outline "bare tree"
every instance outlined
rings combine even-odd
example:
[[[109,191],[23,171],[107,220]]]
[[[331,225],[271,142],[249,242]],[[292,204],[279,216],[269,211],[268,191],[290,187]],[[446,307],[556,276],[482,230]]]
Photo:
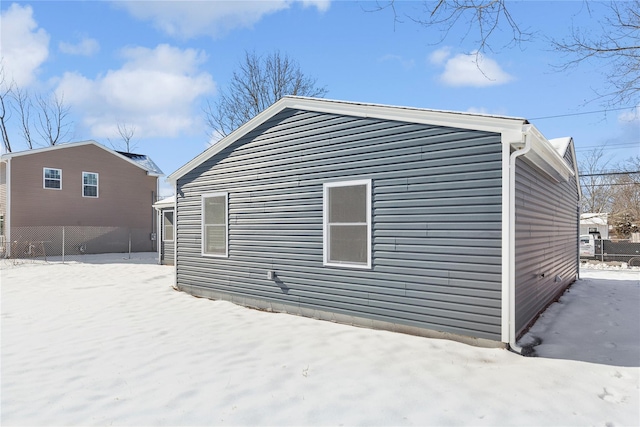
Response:
[[[327,91],[324,87],[317,87],[316,79],[305,75],[301,70],[298,63],[285,54],[276,51],[265,56],[260,56],[253,52],[245,52],[245,58],[234,73],[228,88],[221,91],[219,99],[214,103],[209,102],[204,110],[206,121],[213,135],[226,136],[240,126],[245,123],[285,95],[320,97],[324,96]]]
[[[554,67],[560,70],[579,65],[590,60],[597,60],[602,69],[610,89],[607,93],[596,93],[596,97],[601,99],[606,105],[635,105],[640,99],[640,0],[610,1],[603,14],[601,10],[592,12],[589,0],[582,0],[584,8],[590,16],[590,24],[595,20],[600,24],[600,31],[587,30],[578,26],[572,28],[571,36],[564,40],[549,38],[550,47],[565,55],[565,60]],[[493,37],[501,29],[511,32],[510,41],[504,46],[519,45],[533,38],[534,33],[522,28],[517,17],[512,14],[507,0],[439,0],[423,2],[424,12],[421,16],[406,16],[411,20],[431,29],[440,30],[441,38],[437,43],[444,41],[454,27],[462,26],[466,29],[463,38],[474,37],[476,55],[483,52],[492,50],[498,39]],[[378,9],[392,8],[396,21],[400,21],[395,0],[390,0]]]
[[[605,156],[605,151],[602,146],[589,152],[580,159],[579,164],[582,195],[582,213],[610,213],[613,197],[611,188],[611,176],[606,170],[609,165],[611,160]]]
[[[126,152],[132,152],[133,148],[134,150],[136,145],[131,142],[136,130],[135,126],[124,123],[118,123],[117,126],[119,134],[123,141]]]
[[[29,149],[34,149],[34,143],[31,132],[32,121],[31,118],[31,113],[32,103],[28,92],[24,89],[17,87],[13,91],[14,107],[18,114],[20,121],[21,132],[25,143]]]
[[[504,25],[510,31],[512,36],[510,40],[504,47],[512,45],[518,45],[530,39],[532,33],[522,29],[520,25],[512,16],[506,5],[506,0],[440,0],[422,3],[425,10],[425,16],[412,18],[412,20],[424,26],[437,28],[442,33],[439,42],[443,41],[454,27],[460,24],[467,28],[463,38],[474,37],[475,51],[481,53],[493,49],[492,35]]]
[[[67,121],[69,113],[69,107],[65,106],[63,96],[59,96],[55,94],[48,99],[40,95],[36,96],[36,101],[38,108],[37,115],[37,119],[35,127],[41,138],[45,141],[46,145],[53,146],[63,141],[69,133],[71,123]]]
[[[14,85],[6,82],[4,70],[2,66],[0,69],[0,130],[2,137],[3,147],[5,152],[11,152],[12,150],[9,135],[7,129],[7,122],[11,116],[10,102]]]
[[[559,68],[563,70],[591,60],[598,60],[609,65],[604,70],[611,92],[598,94],[604,98],[609,99],[609,103],[618,105],[637,102],[640,97],[640,0],[631,1],[614,1],[609,4],[609,13],[601,17],[589,11],[593,18],[600,23],[601,31],[595,34],[577,27],[572,29],[571,35],[568,39],[558,40],[552,40],[553,46],[559,51],[567,55],[568,61]]]
[[[18,126],[28,149],[32,149],[39,145],[56,145],[63,142],[70,131],[72,124],[69,120],[70,109],[65,105],[63,96],[52,95],[47,97],[37,93],[34,97],[24,88],[20,87],[13,82],[8,83],[0,59],[0,130],[4,151],[10,152],[17,147],[11,144],[9,132],[9,121],[17,118],[19,122]],[[38,135],[40,139],[34,138],[34,133]]]
[[[615,175],[612,184],[612,194],[611,217],[615,230],[619,237],[629,237],[630,233],[637,232],[640,224],[640,155],[630,159],[618,166],[619,171]]]

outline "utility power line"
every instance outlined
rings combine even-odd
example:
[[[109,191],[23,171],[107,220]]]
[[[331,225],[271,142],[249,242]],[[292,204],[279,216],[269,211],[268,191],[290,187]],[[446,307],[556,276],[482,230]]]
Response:
[[[584,112],[576,113],[572,113],[540,117],[528,119],[531,120],[540,120],[565,117],[576,116],[591,114],[604,113],[612,111],[628,110],[638,108],[635,106],[631,107],[622,107],[618,108],[601,110]]]
[[[600,176],[619,175],[623,175],[640,173],[640,171],[624,171],[622,172],[616,172],[598,173],[584,174],[580,174],[581,177]]]

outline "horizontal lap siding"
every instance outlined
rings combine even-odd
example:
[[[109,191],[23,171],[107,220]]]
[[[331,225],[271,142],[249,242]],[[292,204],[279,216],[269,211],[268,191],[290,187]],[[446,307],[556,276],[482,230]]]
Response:
[[[549,179],[519,158],[516,167],[516,269],[516,330],[520,333],[576,278],[578,257],[578,196],[575,178],[570,178],[568,182],[557,183]],[[572,159],[566,159],[571,165]]]
[[[209,160],[178,181],[178,286],[237,301],[264,300],[306,313],[316,310],[496,340],[500,338],[500,286],[501,151],[499,135],[456,129],[286,110]],[[323,183],[354,179],[372,179],[373,265],[371,270],[323,267]],[[229,258],[207,258],[200,256],[200,194],[225,191],[229,193]],[[267,269],[276,271],[277,281],[266,280]]]
[[[162,264],[171,265],[175,264],[174,263],[174,242],[172,241],[163,241],[161,242],[162,246]]]

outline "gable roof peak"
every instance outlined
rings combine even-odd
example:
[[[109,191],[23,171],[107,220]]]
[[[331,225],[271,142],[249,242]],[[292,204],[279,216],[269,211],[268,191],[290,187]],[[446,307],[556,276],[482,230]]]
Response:
[[[14,152],[5,153],[0,156],[0,160],[4,161],[4,160],[16,157],[24,156],[52,151],[89,145],[92,145],[104,150],[111,154],[147,171],[148,174],[154,176],[162,176],[164,174],[154,162],[147,155],[133,155],[136,156],[141,156],[143,157],[133,158],[128,156],[123,153],[111,149],[101,144],[94,140],[84,140],[86,141],[71,142],[67,142],[50,146]]]

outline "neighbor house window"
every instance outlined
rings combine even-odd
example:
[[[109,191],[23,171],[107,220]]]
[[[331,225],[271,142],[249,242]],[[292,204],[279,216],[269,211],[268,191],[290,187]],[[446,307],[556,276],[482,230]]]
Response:
[[[227,193],[216,193],[202,196],[202,254],[212,256],[221,256],[226,257],[228,253],[227,206]]]
[[[83,197],[91,197],[98,198],[98,173],[86,172],[82,172],[83,184]]]
[[[48,189],[62,189],[62,179],[61,177],[62,173],[61,169],[52,168],[48,168],[44,167],[43,170],[43,188]]]
[[[174,241],[174,211],[172,210],[170,211],[165,211],[163,214],[163,241]]]
[[[359,180],[324,184],[324,221],[323,232],[324,264],[329,265],[362,268],[371,268],[371,180]]]

